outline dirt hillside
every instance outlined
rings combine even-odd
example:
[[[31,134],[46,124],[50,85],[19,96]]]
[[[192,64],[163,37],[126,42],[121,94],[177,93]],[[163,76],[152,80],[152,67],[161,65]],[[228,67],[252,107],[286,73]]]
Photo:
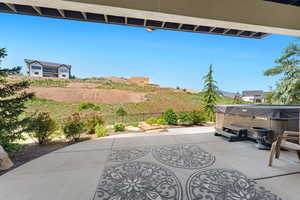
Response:
[[[52,100],[60,102],[80,102],[87,101],[95,103],[110,103],[114,104],[125,103],[131,103],[129,102],[136,103],[141,102],[145,100],[145,94],[131,91],[114,90],[98,89],[75,88],[46,88],[32,87],[27,91],[34,92],[37,97],[40,98]]]

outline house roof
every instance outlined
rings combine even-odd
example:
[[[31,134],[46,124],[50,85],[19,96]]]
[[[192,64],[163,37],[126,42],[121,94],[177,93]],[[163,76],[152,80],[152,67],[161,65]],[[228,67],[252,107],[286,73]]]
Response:
[[[29,64],[37,62],[38,63],[42,65],[43,66],[53,67],[57,68],[62,67],[68,67],[66,68],[71,69],[71,65],[63,64],[56,63],[50,62],[41,61],[35,60],[25,59],[25,64],[26,62],[29,66]]]
[[[236,95],[238,95],[238,93],[229,92],[225,91],[219,90],[219,92],[223,97],[232,98],[232,99],[235,98]]]
[[[261,90],[255,90],[251,91],[244,91],[242,92],[242,96],[253,96],[262,95],[265,93]]]

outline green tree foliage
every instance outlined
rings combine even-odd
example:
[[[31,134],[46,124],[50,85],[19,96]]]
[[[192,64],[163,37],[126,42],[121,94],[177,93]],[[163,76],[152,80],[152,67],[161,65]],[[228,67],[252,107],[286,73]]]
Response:
[[[170,108],[168,109],[163,113],[162,114],[162,119],[166,120],[164,121],[167,122],[168,125],[176,125],[177,123],[178,116],[177,115],[174,111],[174,110]]]
[[[300,53],[300,45],[296,42],[292,42],[288,47],[284,49],[283,55],[275,61],[276,66],[264,72],[264,75],[268,76],[272,76],[279,75],[284,76],[276,84],[276,88],[272,97],[272,102],[279,104],[300,104],[300,59],[299,61]]]
[[[127,112],[123,109],[125,108],[121,107],[116,111],[116,115],[122,117],[127,115]]]
[[[95,128],[96,135],[99,139],[99,137],[103,137],[107,136],[109,130],[104,126],[99,124],[97,124]]]
[[[164,119],[160,118],[158,120],[157,118],[156,124],[161,125],[167,125],[168,124]]]
[[[238,93],[234,96],[233,103],[234,104],[242,104],[243,102],[241,97],[239,93]]]
[[[178,119],[178,123],[181,125],[198,125],[200,123],[205,121],[204,113],[200,111],[194,110],[195,111],[188,112],[184,112],[179,114]]]
[[[204,101],[205,105],[204,106],[204,110],[206,113],[207,117],[209,121],[214,121],[215,119],[215,115],[214,108],[217,103],[217,99],[219,95],[218,90],[217,83],[213,78],[213,73],[212,64],[211,66],[210,64],[208,73],[203,77],[204,83],[204,87],[203,91],[204,95]]]
[[[26,101],[32,98],[34,94],[24,92],[24,89],[28,88],[30,84],[28,81],[9,82],[6,78],[10,75],[15,75],[20,73],[21,67],[16,67],[11,69],[4,68],[0,68],[0,143],[6,151],[12,151],[16,150],[16,144],[14,144],[15,140],[22,139],[22,133],[26,131],[28,127],[29,118],[21,117],[25,110],[25,105]],[[6,49],[4,48],[0,48],[0,64],[2,59],[7,56]]]
[[[125,125],[120,123],[119,124],[115,124],[114,127],[114,131],[117,132],[121,132],[125,131]]]
[[[178,116],[178,124],[181,125],[191,125],[193,124],[193,120],[191,116],[188,112],[182,112],[184,113],[180,113]]]
[[[81,135],[84,131],[84,122],[81,117],[79,113],[74,113],[67,121],[64,125],[63,129],[64,135],[65,133],[66,138],[70,139],[74,141],[78,141],[80,139]]]
[[[88,132],[88,134],[93,134],[97,133],[95,131],[97,130],[95,130],[97,125],[103,126],[105,122],[104,121],[102,117],[98,115],[96,114],[98,113],[93,113],[92,116],[88,117],[85,122],[85,127]]]
[[[89,102],[82,102],[79,106],[79,111],[85,110],[89,110],[89,109],[97,111],[101,110],[100,106],[93,104],[95,103]]]
[[[157,117],[150,117],[150,118],[146,120],[146,123],[150,125],[156,124],[158,119]]]
[[[46,144],[51,141],[51,138],[55,132],[56,131],[57,131],[59,127],[56,121],[50,117],[50,114],[45,112],[41,112],[39,113],[35,113],[31,118],[29,127],[32,137],[37,139],[39,144],[42,145]]]
[[[269,92],[267,92],[264,94],[265,102],[263,103],[268,104],[272,104],[273,102],[274,91],[273,90],[271,86],[269,88]]]

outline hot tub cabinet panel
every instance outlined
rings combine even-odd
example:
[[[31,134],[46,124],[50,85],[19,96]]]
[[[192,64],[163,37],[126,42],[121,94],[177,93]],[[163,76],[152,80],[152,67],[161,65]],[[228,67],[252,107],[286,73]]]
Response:
[[[252,128],[253,127],[260,127],[270,129],[273,131],[273,135],[269,135],[268,139],[270,143],[275,140],[277,136],[285,131],[299,131],[299,114],[300,106],[292,106],[258,105],[217,105],[216,108],[216,130],[222,130],[225,126],[233,125],[246,128],[248,131],[248,137],[256,139],[256,134]]]

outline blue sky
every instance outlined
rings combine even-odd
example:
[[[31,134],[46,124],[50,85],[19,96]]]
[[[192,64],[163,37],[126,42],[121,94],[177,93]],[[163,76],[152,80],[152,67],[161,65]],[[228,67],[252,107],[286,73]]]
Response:
[[[65,20],[8,14],[0,13],[1,30],[0,47],[6,47],[9,55],[2,63],[2,67],[25,66],[24,58],[69,64],[73,65],[73,74],[78,77],[95,77],[116,76],[120,77],[141,76],[149,76],[152,82],[166,86],[187,88],[202,89],[202,77],[207,72],[209,64],[214,64],[214,74],[220,89],[233,92],[245,90],[254,90],[258,89],[267,90],[280,77],[263,77],[263,71],[274,66],[274,60],[279,57],[282,51],[294,38],[289,36],[273,35],[260,40],[182,32],[157,30],[149,33],[143,28]]]

